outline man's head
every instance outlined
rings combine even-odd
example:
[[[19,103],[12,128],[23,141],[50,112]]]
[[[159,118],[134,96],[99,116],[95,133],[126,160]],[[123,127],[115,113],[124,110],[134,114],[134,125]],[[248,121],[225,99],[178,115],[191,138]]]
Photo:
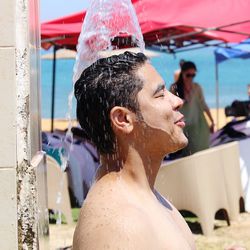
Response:
[[[120,144],[127,140],[139,149],[140,151],[143,147],[145,152],[154,152],[163,155],[178,150],[186,145],[187,140],[183,133],[182,129],[184,125],[183,116],[177,111],[183,104],[181,99],[167,91],[164,81],[142,53],[134,54],[127,52],[118,56],[113,56],[109,58],[101,59],[85,70],[75,85],[75,94],[77,101],[77,117],[82,127],[97,147],[101,154],[110,154],[115,152],[115,140],[119,139]]]
[[[95,145],[101,154],[109,154],[114,152],[114,148],[115,136],[111,125],[110,116],[110,111],[116,106],[124,107],[135,113],[139,110],[137,99],[137,94],[143,88],[143,83],[137,74],[138,69],[147,62],[147,57],[141,53],[136,54],[127,52],[123,54],[106,58],[100,59],[89,67],[85,69],[78,80],[75,84],[75,94],[77,101],[77,117],[81,126]]]

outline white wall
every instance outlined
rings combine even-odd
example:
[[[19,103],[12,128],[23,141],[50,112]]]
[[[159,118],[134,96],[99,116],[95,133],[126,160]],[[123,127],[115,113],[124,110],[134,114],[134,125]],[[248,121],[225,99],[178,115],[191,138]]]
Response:
[[[36,169],[31,165],[31,161],[34,155],[41,149],[40,130],[40,56],[39,10],[38,7],[39,1],[35,0],[0,0],[0,29],[1,31],[0,42],[0,151],[0,243],[1,249],[11,250],[18,249],[34,249],[38,248],[37,221],[38,202]],[[42,196],[46,194],[39,194]]]
[[[17,197],[16,190],[17,192],[16,181],[16,101],[15,72],[15,0],[0,0],[0,14],[1,18],[0,25],[1,34],[0,39],[0,120],[1,118],[0,127],[0,205],[0,245],[2,249],[10,250],[17,249],[18,244],[17,241]]]

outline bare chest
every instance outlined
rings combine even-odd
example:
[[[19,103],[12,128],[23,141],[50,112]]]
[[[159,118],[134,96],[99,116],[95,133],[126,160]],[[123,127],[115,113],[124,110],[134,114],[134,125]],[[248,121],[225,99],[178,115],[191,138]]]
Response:
[[[154,245],[157,246],[155,249],[168,249],[175,250],[179,249],[186,250],[195,249],[192,235],[186,223],[183,218],[179,215],[178,211],[174,209],[173,210],[169,210],[163,207],[159,204],[154,206],[153,205],[148,207],[148,218],[152,227],[152,233],[155,241]]]

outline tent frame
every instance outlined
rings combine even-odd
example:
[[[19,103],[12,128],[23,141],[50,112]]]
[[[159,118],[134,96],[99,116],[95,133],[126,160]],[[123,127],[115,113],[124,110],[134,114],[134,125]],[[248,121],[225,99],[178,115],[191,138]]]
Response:
[[[54,119],[55,103],[55,97],[56,81],[56,52],[58,48],[58,46],[54,45],[53,48],[53,54],[52,71],[52,92],[51,109],[51,134],[54,130]]]

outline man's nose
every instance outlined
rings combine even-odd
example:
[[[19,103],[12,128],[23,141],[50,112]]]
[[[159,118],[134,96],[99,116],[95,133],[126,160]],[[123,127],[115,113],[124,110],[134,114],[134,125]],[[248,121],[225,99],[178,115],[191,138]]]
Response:
[[[184,102],[181,98],[171,93],[172,97],[172,101],[173,107],[174,110],[178,110],[183,106]]]

